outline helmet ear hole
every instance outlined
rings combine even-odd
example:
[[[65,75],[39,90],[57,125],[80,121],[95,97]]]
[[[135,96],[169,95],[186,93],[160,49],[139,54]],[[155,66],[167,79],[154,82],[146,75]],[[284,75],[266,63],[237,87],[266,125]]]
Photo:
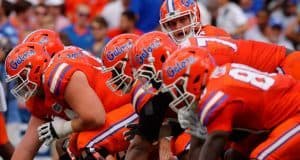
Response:
[[[34,74],[39,73],[41,67],[39,65],[35,70],[34,73],[36,73]]]
[[[160,59],[160,60],[163,64],[166,60],[166,59],[165,55],[162,55]]]
[[[200,75],[197,75],[193,82],[194,83],[198,83],[200,80]]]
[[[29,48],[33,49],[36,48],[32,45],[28,45]]]
[[[194,50],[190,50],[190,53],[195,54],[196,52]]]

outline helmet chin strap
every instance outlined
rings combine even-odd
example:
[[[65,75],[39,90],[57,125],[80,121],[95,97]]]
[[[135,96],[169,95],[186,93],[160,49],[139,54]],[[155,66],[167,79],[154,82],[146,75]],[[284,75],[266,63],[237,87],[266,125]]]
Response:
[[[194,27],[194,32],[196,29],[195,35],[200,35],[202,30],[202,24],[200,22],[196,24],[196,27]]]

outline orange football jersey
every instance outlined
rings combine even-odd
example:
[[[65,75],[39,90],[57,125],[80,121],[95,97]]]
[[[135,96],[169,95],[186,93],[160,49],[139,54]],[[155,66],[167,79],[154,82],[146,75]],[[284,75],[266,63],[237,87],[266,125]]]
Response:
[[[271,72],[275,72],[277,67],[281,64],[285,57],[286,48],[282,46],[261,42],[244,40],[235,40],[230,38],[222,37],[214,37],[200,36],[198,37],[190,38],[182,43],[180,47],[191,46],[196,46],[203,47],[209,50],[217,65],[222,65],[228,63],[239,63],[248,65],[262,71]]]
[[[4,117],[2,113],[0,113],[0,145],[3,145],[7,143],[8,142],[8,138],[6,130],[6,126]]]
[[[120,96],[113,93],[105,84],[107,80],[111,75],[107,73],[103,73],[101,70],[101,67],[97,67],[89,63],[91,61],[85,61],[85,58],[80,57],[83,55],[76,55],[69,53],[73,55],[66,55],[58,54],[53,57],[49,65],[46,69],[43,76],[43,81],[44,97],[33,97],[27,101],[27,108],[36,116],[42,119],[48,119],[54,116],[58,116],[63,118],[70,119],[74,118],[75,114],[64,100],[64,94],[66,87],[74,72],[79,71],[83,72],[86,76],[90,85],[94,90],[98,96],[100,98],[106,112],[108,112],[130,102],[130,95]]]
[[[203,25],[205,26],[201,26],[201,30],[198,34],[198,35],[205,36],[209,36],[224,37],[231,37],[230,34],[229,34],[224,30],[220,28],[210,25]]]
[[[300,84],[290,76],[278,74],[268,74],[254,69],[245,65],[237,64],[228,64],[221,67],[217,67],[212,73],[210,79],[199,103],[197,110],[200,122],[207,127],[209,133],[217,130],[230,131],[234,128],[242,128],[256,130],[270,130],[289,118],[299,113],[300,109]]]
[[[89,52],[78,47],[74,46],[65,46],[65,49],[73,50],[75,52],[67,54],[63,54],[62,56],[66,56],[67,59],[80,59],[80,61],[82,61],[86,63],[88,63],[97,67],[101,67],[102,65],[102,64],[101,60],[95,57]]]
[[[143,86],[142,81],[141,83],[138,79],[134,84],[131,91],[131,95],[132,97],[131,102],[134,108],[136,113],[140,113],[140,112],[146,103],[154,96],[155,96],[155,93],[157,90],[151,86],[148,87],[146,92],[146,88],[144,87]]]
[[[51,120],[53,113],[55,104],[56,104],[53,98],[48,99],[50,98],[45,99],[41,97],[37,96],[33,96],[28,100],[26,102],[26,107],[31,114],[36,117],[43,120],[47,121]],[[53,106],[53,111],[52,109],[51,109],[52,107]],[[53,105],[52,105],[51,103],[53,103]],[[48,106],[46,105],[47,103],[48,105]]]

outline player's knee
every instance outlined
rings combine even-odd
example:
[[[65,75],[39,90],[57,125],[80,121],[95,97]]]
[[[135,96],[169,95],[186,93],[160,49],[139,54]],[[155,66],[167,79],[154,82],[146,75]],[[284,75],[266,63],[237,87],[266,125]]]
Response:
[[[233,160],[231,159],[237,160],[248,159],[247,156],[244,155],[240,152],[236,150],[232,149],[228,149],[225,153],[224,155],[224,159],[227,160]]]
[[[137,135],[136,135],[132,141],[131,142],[129,147],[127,151],[126,158],[124,159],[128,160],[132,160],[147,159],[147,158],[152,151],[153,151],[153,147],[151,143],[141,137]]]
[[[87,148],[84,150],[83,151],[81,155],[81,159],[84,160],[103,160],[110,156],[109,152],[104,148],[99,149],[91,148]]]
[[[62,155],[66,153],[67,153],[66,150],[68,146],[69,140],[69,138],[62,138],[55,141],[55,147],[58,154],[58,155]]]
[[[69,153],[64,153],[64,154],[59,156],[59,160],[72,160],[68,154]]]
[[[184,150],[183,152],[178,155],[177,154],[178,159],[183,160],[189,160],[189,150]]]

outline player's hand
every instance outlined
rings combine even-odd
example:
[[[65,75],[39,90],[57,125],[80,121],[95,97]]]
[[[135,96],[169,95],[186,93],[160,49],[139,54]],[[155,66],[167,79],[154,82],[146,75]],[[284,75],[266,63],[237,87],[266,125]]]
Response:
[[[207,135],[207,131],[206,127],[205,127],[199,123],[196,123],[198,124],[192,126],[187,130],[185,131],[188,133],[201,139],[205,139]]]
[[[170,139],[168,138],[162,138],[161,140],[160,138],[159,145],[159,160],[173,160],[176,158],[173,155],[172,150],[171,152],[171,148]]]
[[[185,129],[188,129],[187,132],[199,138],[205,138],[207,134],[207,130],[199,121],[197,117],[196,113],[194,113],[194,111],[188,108],[180,108],[178,112],[178,120],[180,124],[181,127]]]
[[[180,124],[180,126],[184,129],[191,128],[194,124],[195,126],[197,122],[198,123],[197,115],[190,109],[185,107],[178,110],[178,120]]]
[[[49,146],[55,139],[61,138],[66,136],[72,132],[73,132],[72,126],[71,125],[71,121],[67,121],[60,118],[55,118],[53,121],[45,123],[39,126],[37,130],[38,132],[39,140],[45,142],[45,144]]]
[[[131,141],[134,137],[139,132],[138,123],[136,122],[137,123],[132,123],[128,124],[125,126],[128,130],[123,133],[124,137],[125,140],[127,141]]]

